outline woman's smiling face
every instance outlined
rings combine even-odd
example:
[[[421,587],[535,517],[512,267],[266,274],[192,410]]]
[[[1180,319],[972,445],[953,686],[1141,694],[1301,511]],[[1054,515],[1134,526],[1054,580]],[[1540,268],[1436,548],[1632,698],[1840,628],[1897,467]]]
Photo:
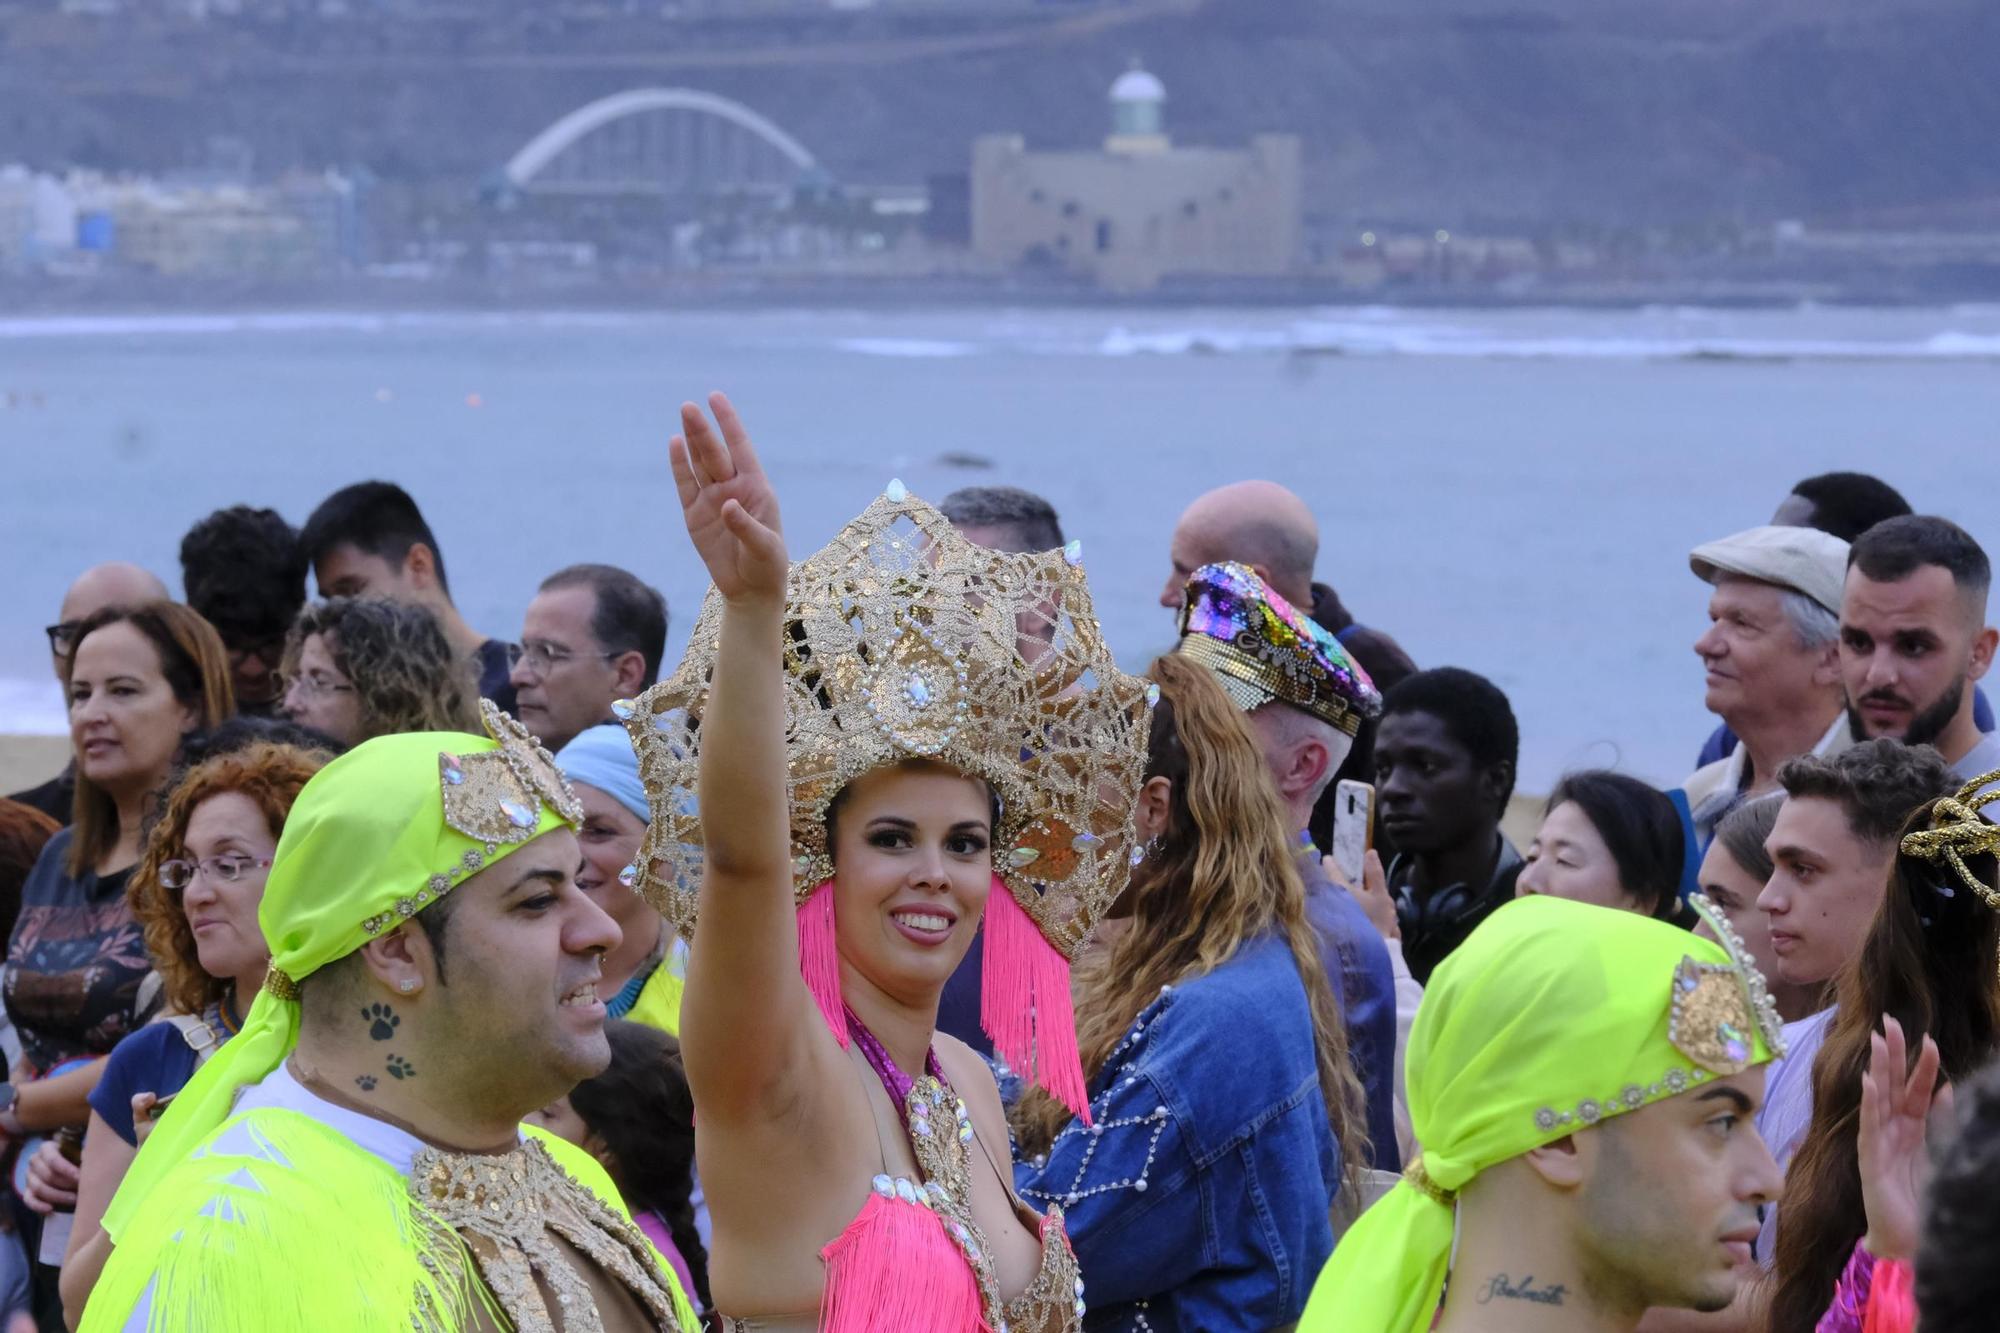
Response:
[[[914,1005],[932,1004],[975,938],[992,884],[993,801],[985,783],[940,764],[914,762],[877,768],[848,784],[829,817],[836,868],[834,892],[837,939],[842,959],[870,985],[894,999]]]

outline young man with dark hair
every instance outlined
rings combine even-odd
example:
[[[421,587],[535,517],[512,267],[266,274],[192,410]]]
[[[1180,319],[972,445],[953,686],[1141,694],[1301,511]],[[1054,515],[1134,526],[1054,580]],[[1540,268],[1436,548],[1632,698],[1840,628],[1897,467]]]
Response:
[[[314,571],[320,596],[375,596],[421,605],[433,613],[454,649],[478,660],[480,693],[511,713],[516,705],[508,644],[478,634],[467,623],[452,602],[443,558],[435,537],[413,499],[400,487],[384,481],[368,481],[345,487],[324,500],[308,519],[300,537],[301,552]]]
[[[187,604],[215,626],[228,652],[239,711],[253,716],[273,716],[284,691],[280,673],[287,632],[305,601],[305,561],[300,550],[298,532],[276,511],[239,505],[216,511],[194,525],[183,538],[179,552]]]
[[[1890,519],[1865,532],[1851,548],[1841,611],[1840,659],[1851,729],[1856,737],[1889,737],[1910,744],[1933,744],[1965,781],[2000,767],[2000,734],[1982,733],[1974,717],[1974,685],[1991,667],[2000,632],[1985,623],[1992,568],[1985,553],[1971,536],[1950,521],[1928,515]]]
[[[1773,525],[1811,527],[1850,543],[1878,523],[1914,512],[1899,491],[1870,474],[1837,470],[1801,480],[1778,507],[1771,521]]]
[[[964,487],[945,496],[938,504],[939,511],[973,544],[992,550],[1021,554],[1055,550],[1065,545],[1065,537],[1057,512],[1048,500],[1032,492],[1011,486]]]
[[[1879,738],[1858,743],[1831,756],[1805,755],[1785,763],[1777,774],[1786,795],[1766,844],[1774,869],[1756,904],[1768,914],[1777,981],[1796,987],[1823,988],[1825,1008],[1785,1026],[1787,1054],[1772,1070],[1759,1127],[1781,1167],[1788,1165],[1812,1119],[1812,1066],[1834,1013],[1831,982],[1841,967],[1858,954],[1884,897],[1904,823],[1916,809],[1960,787],[1936,749]],[[1768,1267],[1775,1251],[1776,1209],[1768,1209],[1756,1254]]]
[[[602,564],[578,564],[561,569],[544,580],[528,607],[510,681],[516,690],[519,718],[552,753],[591,726],[610,719],[612,703],[635,696],[658,678],[668,626],[668,609],[663,594],[625,570]]]
[[[1514,787],[1519,743],[1517,723],[1506,695],[1486,678],[1459,668],[1447,667],[1417,672],[1386,692],[1374,750],[1377,819],[1397,850],[1386,869],[1386,884],[1395,901],[1405,961],[1416,981],[1427,982],[1434,968],[1497,908],[1512,899],[1523,858],[1500,829]]]
[[[1718,1312],[1737,1296],[1759,1207],[1777,1195],[1782,1180],[1750,1120],[1763,1094],[1766,1062],[1783,1047],[1779,1026],[1761,977],[1724,923],[1719,946],[1662,921],[1539,895],[1516,901],[1487,919],[1439,969],[1423,1000],[1410,1043],[1410,1091],[1421,1155],[1345,1234],[1318,1280],[1298,1329],[1308,1333],[1634,1333],[1650,1308]]]

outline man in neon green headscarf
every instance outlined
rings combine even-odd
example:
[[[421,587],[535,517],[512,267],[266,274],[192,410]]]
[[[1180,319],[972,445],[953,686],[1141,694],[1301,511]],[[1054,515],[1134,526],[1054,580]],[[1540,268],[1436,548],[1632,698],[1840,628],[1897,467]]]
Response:
[[[85,1308],[82,1329],[321,1330],[693,1330],[697,1325],[677,1284],[625,1212],[609,1179],[590,1156],[518,1122],[609,1064],[598,964],[619,930],[576,885],[578,802],[544,748],[489,702],[486,737],[412,733],[374,739],[326,766],[301,792],[281,837],[258,916],[273,962],[243,1027],[194,1075],[144,1144],[104,1218],[115,1249]]]
[[[1781,1043],[1779,1019],[1763,982],[1725,921],[1697,896],[1695,904],[1725,942],[1719,946],[1655,919],[1550,897],[1525,897],[1495,912],[1435,973],[1415,1020],[1406,1062],[1410,1111],[1423,1154],[1344,1237],[1317,1282],[1300,1333],[1424,1333],[1437,1315],[1439,1333],[1506,1333],[1518,1329],[1630,1333],[1650,1306],[1725,1309],[1749,1265],[1761,1205],[1777,1195],[1783,1182],[1751,1119],[1763,1095],[1764,1067]]]

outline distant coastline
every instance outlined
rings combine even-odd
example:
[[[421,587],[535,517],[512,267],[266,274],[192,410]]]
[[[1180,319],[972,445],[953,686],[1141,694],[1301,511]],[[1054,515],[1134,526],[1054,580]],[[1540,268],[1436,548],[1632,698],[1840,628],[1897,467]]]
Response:
[[[247,312],[277,310],[400,312],[613,311],[802,309],[1093,308],[1148,310],[1201,307],[1274,308],[1308,306],[1336,308],[1630,310],[1658,306],[1753,310],[1805,306],[1911,308],[2000,303],[2000,290],[1943,292],[1898,283],[1655,281],[1523,284],[1510,287],[1360,288],[1317,278],[1169,282],[1146,294],[1114,293],[1071,282],[1024,279],[894,279],[722,272],[640,283],[421,281],[362,278],[289,282],[178,281],[169,279],[0,279],[0,312],[15,317],[116,313]]]

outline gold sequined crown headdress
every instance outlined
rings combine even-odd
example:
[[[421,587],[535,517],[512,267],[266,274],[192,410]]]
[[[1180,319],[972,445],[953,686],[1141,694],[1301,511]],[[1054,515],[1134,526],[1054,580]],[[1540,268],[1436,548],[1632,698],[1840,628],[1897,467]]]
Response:
[[[789,573],[783,649],[791,845],[804,977],[837,1040],[846,1040],[834,953],[828,810],[848,782],[877,767],[912,758],[932,759],[987,782],[998,800],[991,855],[997,883],[985,911],[982,1022],[1005,1058],[1089,1119],[1069,1002],[1068,965],[1129,877],[1135,806],[1158,688],[1116,668],[1095,621],[1078,545],[1042,554],[1001,554],[971,544],[936,510],[893,482],[883,496]],[[703,845],[697,788],[701,730],[724,608],[711,589],[677,671],[636,701],[613,707],[633,738],[652,816],[637,866],[638,886],[681,934],[693,937]]]
[[[846,784],[875,767],[913,757],[932,758],[988,782],[1000,800],[992,853],[995,871],[1053,945],[1070,958],[1124,885],[1155,686],[1117,670],[1096,623],[1078,545],[1042,554],[1005,554],[971,545],[932,507],[895,483],[817,553],[791,566],[785,615],[786,735],[794,878],[800,902],[833,874],[824,816]],[[632,703],[615,707],[633,738],[653,815],[638,864],[642,891],[682,934],[692,936],[703,848],[696,787],[703,714],[724,604],[711,588],[677,671]],[[1033,662],[1023,659],[1024,629]]]

